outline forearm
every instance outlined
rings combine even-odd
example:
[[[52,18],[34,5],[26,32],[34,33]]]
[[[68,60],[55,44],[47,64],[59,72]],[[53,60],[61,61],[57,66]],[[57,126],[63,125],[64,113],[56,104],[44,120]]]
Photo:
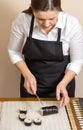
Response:
[[[26,79],[29,74],[31,73],[26,64],[23,60],[21,61],[20,61],[15,64],[16,66],[19,70],[25,79]]]
[[[37,88],[36,78],[34,76],[30,71],[25,62],[24,61],[20,61],[15,64],[16,66],[20,71],[24,78],[24,86],[29,93],[32,94],[36,94]]]
[[[60,103],[60,106],[65,106],[69,101],[68,93],[67,92],[66,88],[67,86],[74,77],[75,77],[76,73],[74,71],[68,70],[67,70],[63,78],[59,84],[57,85],[56,92],[56,97],[58,101],[60,98],[60,94],[62,94],[62,99]]]
[[[65,84],[64,85],[65,88],[76,75],[76,73],[74,71],[68,70],[65,72],[65,74],[62,80],[61,79],[61,84]]]

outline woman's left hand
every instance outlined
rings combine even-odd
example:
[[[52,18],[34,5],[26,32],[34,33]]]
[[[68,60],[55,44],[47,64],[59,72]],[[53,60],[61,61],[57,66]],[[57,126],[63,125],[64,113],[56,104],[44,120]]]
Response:
[[[69,103],[69,98],[68,93],[66,89],[66,86],[64,84],[60,83],[57,85],[56,92],[56,96],[57,100],[60,100],[60,94],[62,94],[62,97],[60,103],[60,107],[65,106]]]

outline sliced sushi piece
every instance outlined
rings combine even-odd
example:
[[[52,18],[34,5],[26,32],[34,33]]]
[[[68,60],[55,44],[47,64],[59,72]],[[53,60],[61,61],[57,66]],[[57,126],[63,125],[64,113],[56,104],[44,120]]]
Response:
[[[22,113],[19,114],[19,119],[22,121],[24,121],[26,117],[26,114]]]
[[[19,112],[22,113],[26,114],[27,113],[27,109],[24,107],[22,108],[21,109],[20,107]]]
[[[27,126],[31,126],[32,122],[32,119],[31,118],[27,118],[24,120],[24,124]]]
[[[35,125],[41,125],[42,121],[41,121],[40,117],[38,117],[34,119],[33,122]]]
[[[56,106],[48,106],[40,108],[40,114],[44,116],[47,115],[54,114],[58,113],[58,107]]]

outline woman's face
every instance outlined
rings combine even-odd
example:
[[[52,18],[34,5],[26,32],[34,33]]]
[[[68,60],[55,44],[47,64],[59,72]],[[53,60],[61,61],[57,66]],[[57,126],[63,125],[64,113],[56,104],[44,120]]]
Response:
[[[47,33],[54,27],[57,21],[58,17],[58,15],[59,11],[53,10],[54,11],[47,10],[49,11],[42,11],[34,12],[34,16],[35,16],[37,22],[42,29]]]

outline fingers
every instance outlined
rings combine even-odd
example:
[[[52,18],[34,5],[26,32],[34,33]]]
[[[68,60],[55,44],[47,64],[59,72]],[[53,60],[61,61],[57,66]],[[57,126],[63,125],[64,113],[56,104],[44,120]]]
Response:
[[[33,94],[32,89],[30,87],[29,82],[25,80],[24,85],[24,86],[28,93]]]
[[[60,100],[60,94],[62,94],[62,98],[60,102],[60,107],[65,106],[68,104],[69,100],[69,98],[66,88],[60,85],[58,85],[56,89],[56,99],[59,100]]]
[[[36,94],[37,88],[37,84],[35,79],[31,84],[30,87],[31,90],[34,95]]]
[[[66,97],[62,97],[61,101],[60,102],[60,107],[66,106],[69,102],[69,97],[67,95]]]
[[[60,108],[62,106],[66,106],[69,102],[69,97],[66,89],[67,88],[63,89],[62,94],[62,99],[60,103]]]
[[[56,99],[59,100],[60,100],[60,89],[56,89]]]
[[[25,89],[26,87],[27,92],[33,95],[34,94],[35,96],[37,89],[37,84],[35,79],[29,81],[25,79],[24,84]]]
[[[29,87],[25,90],[27,90],[27,92],[33,95],[33,92],[31,87]]]

